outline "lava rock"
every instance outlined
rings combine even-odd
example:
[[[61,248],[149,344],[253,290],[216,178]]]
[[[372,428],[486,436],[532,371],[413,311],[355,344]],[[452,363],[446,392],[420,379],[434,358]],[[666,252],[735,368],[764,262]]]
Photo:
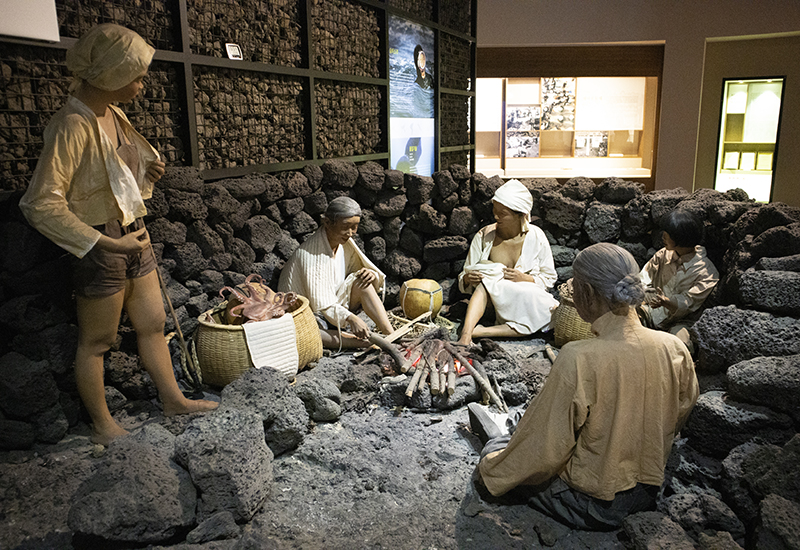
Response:
[[[239,378],[224,388],[222,395],[221,406],[222,410],[236,409],[257,415],[263,422],[266,441],[275,456],[296,448],[303,440],[307,431],[309,417],[303,402],[289,385],[286,376],[274,369],[264,368],[260,369],[250,369]]]
[[[660,507],[692,537],[697,538],[702,531],[728,531],[734,539],[743,541],[745,534],[745,526],[722,500],[712,495],[705,493],[699,494],[682,494],[670,496],[661,503]]]
[[[163,175],[156,183],[157,188],[168,190],[178,190],[188,192],[199,193],[204,185],[201,171],[195,167],[181,167],[167,166]]]
[[[258,510],[270,493],[273,481],[272,463],[273,455],[265,443],[263,423],[259,415],[248,411],[226,408],[200,417],[192,421],[183,433],[176,437],[175,447],[178,462],[188,470],[194,483],[200,491],[200,500],[198,504],[198,513],[202,522],[218,512],[229,511],[237,521],[249,521]]]
[[[421,263],[414,257],[407,254],[398,248],[388,253],[384,261],[384,267],[388,274],[392,275],[402,280],[406,280],[414,278],[422,269]]]
[[[730,365],[759,356],[786,356],[800,353],[800,320],[789,317],[777,317],[770,314],[740,309],[735,306],[719,306],[705,310],[697,322],[690,329],[698,350],[697,371],[711,373],[724,372]]]
[[[225,252],[225,246],[223,241],[219,234],[204,220],[197,220],[188,227],[186,238],[190,241],[198,245],[204,257],[211,258],[217,255]]]
[[[621,226],[622,207],[598,202],[593,202],[586,211],[583,225],[583,229],[592,243],[609,242],[614,242],[619,238]]]
[[[163,542],[186,530],[195,523],[195,511],[197,504],[197,492],[188,473],[176,464],[153,444],[128,435],[112,441],[94,475],[79,488],[68,514],[68,527],[79,534],[96,536],[107,541],[147,543]]]
[[[428,202],[431,198],[435,183],[432,177],[424,176],[413,174],[405,174],[405,180],[406,194],[409,204],[418,205]]]
[[[540,208],[544,211],[546,220],[551,223],[559,227],[568,231],[573,231],[581,229],[583,222],[584,214],[586,207],[586,202],[572,199],[557,192],[549,192],[542,195]]]
[[[176,219],[190,225],[193,221],[205,219],[208,215],[208,209],[201,194],[196,192],[188,192],[174,189],[166,191],[165,195],[170,206],[170,215]]]
[[[669,517],[659,512],[640,512],[629,516],[623,520],[623,530],[633,544],[634,548],[640,549],[651,548],[668,548],[672,550],[694,550],[695,546],[693,541],[679,525]]]
[[[303,401],[311,419],[318,422],[332,422],[338,419],[342,415],[341,400],[341,393],[339,389],[331,380],[321,379],[313,379],[300,382],[296,385],[295,390],[299,398]]]
[[[384,168],[379,164],[373,161],[368,161],[358,167],[359,176],[356,184],[369,191],[376,192],[380,191],[384,185]]]
[[[800,506],[796,503],[776,495],[768,495],[760,504],[760,522],[755,531],[755,548],[762,549],[783,549],[800,548],[800,535],[797,528],[800,523]]]
[[[242,529],[236,524],[233,514],[228,511],[222,511],[212,515],[198,525],[195,529],[188,533],[185,541],[190,544],[201,544],[207,542],[218,540],[227,540],[239,538]]]
[[[47,361],[39,361],[35,362],[16,352],[10,352],[0,357],[0,410],[9,417],[17,419],[24,419],[47,410],[59,403],[59,392],[54,379],[49,370]]]
[[[597,199],[605,203],[620,204],[624,204],[643,194],[645,187],[643,183],[623,180],[619,178],[612,177],[605,180],[598,186],[595,192]]]
[[[258,174],[253,174],[238,178],[229,178],[217,181],[221,185],[238,201],[246,201],[260,196],[266,192],[267,188],[267,182],[263,176]]]
[[[241,232],[242,237],[257,253],[266,254],[272,252],[280,238],[281,234],[281,227],[276,223],[265,216],[261,215],[257,215],[249,219],[244,225]]]
[[[430,241],[425,244],[423,253],[423,257],[426,262],[432,262],[451,261],[464,256],[469,248],[469,244],[465,238],[461,236],[448,236]]]
[[[766,406],[791,415],[796,421],[800,421],[800,403],[797,398],[800,393],[800,354],[783,357],[759,357],[738,363],[730,367],[727,371],[727,388],[732,398],[741,401]]]
[[[4,419],[0,419],[0,450],[6,451],[11,450],[21,450],[30,449],[33,445],[36,439],[36,434],[34,428],[30,423],[16,420]]]
[[[719,391],[709,391],[700,396],[682,433],[687,437],[690,445],[701,452],[717,458],[723,458],[735,447],[757,436],[771,443],[782,444],[791,438],[794,433],[791,417],[764,407],[742,403],[725,398],[724,393]]]
[[[324,162],[322,166],[323,180],[323,185],[336,186],[346,188],[352,188],[358,182],[359,173],[355,164],[351,161],[332,159]]]

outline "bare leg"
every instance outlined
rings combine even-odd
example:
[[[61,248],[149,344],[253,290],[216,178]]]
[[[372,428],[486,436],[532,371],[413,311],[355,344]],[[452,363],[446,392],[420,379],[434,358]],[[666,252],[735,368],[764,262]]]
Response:
[[[485,327],[481,325],[476,326],[473,332],[473,337],[518,337],[525,336],[506,324],[505,324],[504,324]]]
[[[170,353],[164,336],[165,314],[161,297],[157,273],[154,271],[142,277],[128,280],[126,288],[125,308],[136,331],[139,353],[145,368],[155,384],[162,402],[165,416],[212,410],[218,406],[216,402],[204,400],[189,400],[181,392],[173,373]]]
[[[324,348],[337,350],[341,347],[342,349],[353,348],[364,348],[371,345],[368,341],[362,340],[347,332],[341,332],[341,341],[337,330],[327,330],[321,329],[320,334]]]
[[[478,284],[473,293],[469,301],[461,334],[458,343],[466,345],[471,344],[474,331],[478,322],[484,314],[489,301],[488,294],[483,284]]]
[[[92,422],[92,430],[91,441],[98,444],[107,445],[115,438],[129,433],[118,425],[111,415],[106,402],[104,386],[104,371],[103,356],[115,342],[125,292],[121,291],[111,296],[100,298],[91,298],[77,297],[77,314],[79,329],[79,336],[75,364],[76,383],[82,401],[88,412]]]
[[[362,289],[353,284],[351,292],[350,307],[351,311],[356,311],[359,305],[363,308],[365,312],[375,323],[378,330],[384,334],[391,334],[393,330],[392,326],[382,302],[375,289],[371,284]]]

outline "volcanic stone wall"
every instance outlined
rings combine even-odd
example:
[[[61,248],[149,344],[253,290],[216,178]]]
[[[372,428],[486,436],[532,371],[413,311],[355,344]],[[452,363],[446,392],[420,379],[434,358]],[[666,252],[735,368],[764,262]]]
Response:
[[[231,168],[367,155],[388,155],[387,95],[384,84],[350,82],[337,76],[387,79],[383,36],[386,12],[353,0],[309,0],[307,9],[305,0],[189,0],[186,8],[187,52],[180,39],[180,16],[177,1],[128,3],[121,0],[59,0],[56,4],[61,36],[76,39],[98,23],[115,22],[137,31],[159,50],[171,52],[170,61],[156,61],[151,67],[142,96],[124,109],[136,128],[155,146],[169,166],[193,165],[218,172]],[[45,125],[66,100],[71,79],[65,65],[63,49],[0,43],[0,190],[24,189],[36,165]],[[469,91],[472,59],[470,40],[447,33],[447,29],[471,35],[471,0],[453,0],[441,8],[440,63],[442,98],[440,143],[445,147],[470,145],[468,98],[445,93],[449,90]],[[414,18],[434,20],[434,2],[391,2]],[[228,60],[221,68],[219,58],[226,58],[225,43],[238,43],[246,62],[262,64],[263,71],[251,65],[244,71]],[[445,155],[441,167],[454,162],[468,164],[467,154]],[[191,74],[185,79],[181,54],[194,55],[189,61]],[[303,71],[329,72],[331,78],[312,78]],[[194,119],[189,121],[187,101],[193,102]],[[193,88],[188,95],[184,89],[187,79]],[[208,57],[208,66],[195,56]]]
[[[199,315],[220,301],[220,288],[240,283],[248,274],[259,273],[274,290],[282,267],[293,252],[321,224],[321,215],[332,198],[344,195],[356,198],[364,210],[356,241],[387,275],[386,306],[395,307],[401,283],[413,277],[431,278],[442,284],[446,305],[466,298],[457,291],[457,275],[461,271],[472,235],[491,220],[491,197],[503,181],[497,176],[490,178],[457,165],[428,177],[387,170],[372,161],[357,166],[350,161],[332,160],[300,170],[205,182],[196,168],[169,168],[148,203],[147,224],[167,287],[184,333],[191,336]],[[643,184],[612,178],[598,183],[586,178],[574,178],[563,183],[553,179],[522,180],[534,196],[533,220],[549,235],[560,283],[570,278],[572,262],[579,249],[596,242],[614,242],[629,250],[641,265],[661,246],[657,220],[674,207],[689,209],[702,216],[706,224],[706,247],[724,276],[696,327],[699,369],[712,373],[724,372],[732,362],[750,360],[763,355],[785,356],[800,353],[800,260],[800,209],[777,205],[757,205],[739,191],[725,193],[703,190],[690,194],[681,189],[643,193]],[[70,256],[29,227],[17,209],[18,192],[2,202],[0,294],[0,386],[0,412],[25,436],[5,445],[19,446],[20,442],[57,441],[79,417],[72,370],[76,332],[69,280]],[[139,364],[130,327],[122,327],[119,351],[109,354],[107,384],[128,399],[153,397],[156,392]]]

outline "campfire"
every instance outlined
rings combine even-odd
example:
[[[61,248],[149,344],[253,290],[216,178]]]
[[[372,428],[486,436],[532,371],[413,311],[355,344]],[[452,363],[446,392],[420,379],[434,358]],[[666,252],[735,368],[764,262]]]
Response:
[[[450,341],[448,331],[441,327],[435,326],[426,330],[416,337],[407,337],[409,327],[421,318],[417,318],[406,326],[385,337],[374,333],[370,334],[369,341],[391,357],[393,364],[384,366],[384,375],[405,374],[410,378],[406,391],[406,396],[411,397],[429,385],[431,394],[449,396],[454,393],[458,376],[471,375],[483,392],[485,397],[504,411],[508,410],[495,381],[495,389],[490,382],[477,359],[471,356],[467,347]],[[372,359],[368,358],[361,362],[367,362]]]

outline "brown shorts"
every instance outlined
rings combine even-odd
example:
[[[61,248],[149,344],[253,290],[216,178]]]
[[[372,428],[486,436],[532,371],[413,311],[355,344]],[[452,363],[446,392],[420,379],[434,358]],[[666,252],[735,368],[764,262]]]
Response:
[[[150,247],[137,254],[124,254],[101,250],[95,246],[81,259],[76,258],[73,263],[73,282],[76,294],[82,297],[91,298],[98,298],[110,296],[124,289],[127,280],[144,276],[148,274],[156,268],[155,258]],[[119,221],[112,221],[95,228],[105,235],[115,239],[144,227],[144,223],[141,218],[126,227],[122,227]]]

